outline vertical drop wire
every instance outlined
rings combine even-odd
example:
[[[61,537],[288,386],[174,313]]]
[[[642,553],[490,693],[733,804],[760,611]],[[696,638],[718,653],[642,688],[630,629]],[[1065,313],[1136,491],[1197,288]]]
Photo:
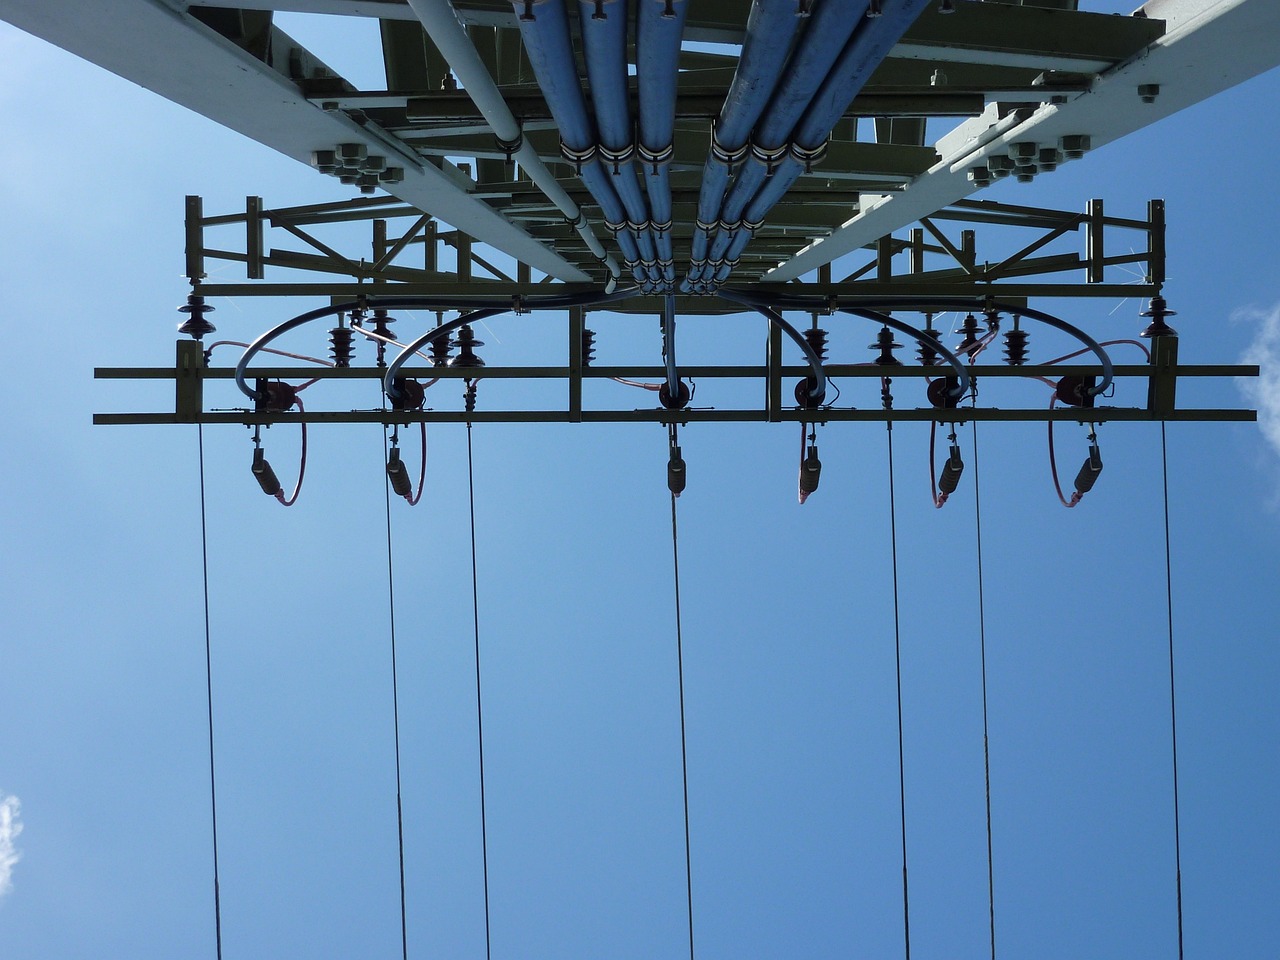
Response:
[[[384,495],[386,511],[386,544],[392,691],[398,845],[399,871],[400,918],[403,960],[408,959],[407,940],[407,924],[402,786],[398,698],[398,663],[396,637],[396,617],[395,608],[390,490],[390,478],[384,475]],[[388,452],[387,427],[384,423],[384,463]]]
[[[899,767],[900,816],[903,886],[904,952],[906,960],[910,960],[909,893],[908,885],[904,750],[899,594],[896,532],[896,513],[892,422],[887,422],[888,468],[891,532],[891,555],[892,561],[896,683],[898,753]]]
[[[671,506],[675,610],[681,745],[686,875],[687,910],[690,960],[694,960],[694,940],[693,901],[691,875],[691,854],[685,700],[683,674],[682,623],[680,597],[680,585],[676,497],[674,492],[671,496]]]
[[[1177,918],[1178,952],[1179,960],[1184,957],[1184,934],[1180,842],[1180,816],[1177,735],[1174,639],[1170,532],[1166,424],[1161,421],[1161,436],[1164,524],[1166,571],[1166,587],[1168,638],[1169,694],[1171,730],[1172,778],[1174,813],[1175,870]]]
[[[992,960],[996,960],[996,936],[994,894],[993,850],[989,740],[987,667],[985,636],[985,594],[984,589],[979,460],[976,421],[973,426],[975,513],[977,560],[977,579],[979,618],[983,731],[983,745],[988,887],[990,954]]]
[[[474,478],[472,447],[472,424],[468,420],[467,427],[468,479],[473,607],[474,646],[475,658],[479,777],[482,838],[482,856],[484,900],[486,959],[491,958],[490,898],[487,853],[487,814],[485,790],[483,721],[481,686],[481,672],[478,603],[478,588],[475,523]]]
[[[215,934],[216,958],[222,960],[222,948],[220,901],[220,883],[218,845],[213,706],[212,695],[210,611],[209,590],[205,467],[203,437],[203,424],[198,424],[198,439],[200,486],[200,497],[204,630],[206,669],[206,689],[209,756],[210,807],[211,813],[214,892]]]

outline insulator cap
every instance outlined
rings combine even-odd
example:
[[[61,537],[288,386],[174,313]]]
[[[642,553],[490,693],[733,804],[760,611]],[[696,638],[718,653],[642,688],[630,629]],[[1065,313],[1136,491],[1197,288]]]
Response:
[[[954,494],[963,473],[964,465],[958,446],[952,445],[948,458],[943,467],[938,483],[939,492],[946,495]]]
[[[802,496],[807,496],[818,490],[822,466],[816,445],[810,445],[806,456],[800,465],[799,478],[799,489]]]
[[[256,448],[254,454],[251,470],[264,493],[270,496],[279,496],[282,492],[282,486],[270,464],[265,458],[265,451],[261,448]]]
[[[679,497],[686,487],[686,465],[681,455],[680,448],[676,445],[672,450],[667,469],[667,483],[669,490],[674,496]]]
[[[400,457],[399,448],[391,448],[386,466],[387,476],[393,490],[398,496],[409,498],[412,494],[412,484],[405,465]]]
[[[1091,444],[1089,453],[1074,481],[1074,485],[1078,494],[1083,495],[1092,490],[1103,467],[1099,449],[1096,444]]]

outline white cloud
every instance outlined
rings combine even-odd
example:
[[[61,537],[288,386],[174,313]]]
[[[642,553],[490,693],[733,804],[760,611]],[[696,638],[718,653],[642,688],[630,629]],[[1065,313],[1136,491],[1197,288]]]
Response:
[[[20,802],[18,797],[0,793],[0,897],[6,894],[12,889],[12,872],[21,855],[17,850],[15,842],[23,828],[20,818]]]
[[[1258,365],[1260,369],[1259,377],[1240,380],[1240,387],[1250,403],[1258,408],[1258,425],[1274,451],[1280,456],[1280,305],[1268,311],[1251,309],[1238,312],[1232,319],[1257,324],[1257,333],[1242,357],[1243,362]]]

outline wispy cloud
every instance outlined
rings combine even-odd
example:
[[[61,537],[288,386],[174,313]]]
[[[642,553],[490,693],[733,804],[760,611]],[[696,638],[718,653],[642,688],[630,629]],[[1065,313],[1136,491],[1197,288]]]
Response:
[[[1240,387],[1250,403],[1257,407],[1259,428],[1275,452],[1280,456],[1280,305],[1268,311],[1248,309],[1237,312],[1232,319],[1256,325],[1256,333],[1242,359],[1246,363],[1259,365],[1260,374],[1257,378],[1241,379]]]
[[[23,828],[20,818],[20,802],[18,797],[0,793],[0,896],[7,894],[12,888],[12,871],[21,857],[16,847],[16,840]]]

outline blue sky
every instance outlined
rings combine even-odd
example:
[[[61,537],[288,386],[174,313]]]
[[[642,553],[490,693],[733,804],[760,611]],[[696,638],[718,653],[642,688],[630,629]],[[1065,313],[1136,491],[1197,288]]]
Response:
[[[196,445],[191,427],[91,427],[93,411],[160,408],[164,389],[92,380],[92,367],[168,363],[182,299],[182,196],[201,193],[209,211],[235,210],[251,192],[275,206],[344,197],[338,185],[32,38],[0,25],[0,113],[11,173],[0,181],[0,284],[8,298],[0,394],[0,496],[6,504],[0,589],[0,794],[0,864],[12,883],[0,896],[0,957],[212,957],[213,940]],[[822,430],[823,487],[798,508],[793,427],[709,425],[682,434],[690,486],[679,502],[695,923],[699,957],[895,957],[902,949],[892,614],[884,431],[856,424]],[[483,426],[474,430],[493,950],[497,958],[677,957],[686,948],[683,829],[664,433],[652,426]],[[1078,510],[1063,511],[1052,494],[1041,428],[991,424],[980,435],[997,924],[1001,955],[1099,958],[1176,955],[1159,428],[1135,423],[1101,431],[1106,472]],[[380,430],[364,427],[316,428],[303,498],[285,511],[253,485],[243,428],[205,431],[225,956],[398,956],[399,912]],[[1187,955],[1266,956],[1277,941],[1277,650],[1280,462],[1258,425],[1178,424],[1168,428]],[[944,511],[928,502],[924,428],[895,431],[912,948],[916,957],[984,957],[987,910],[972,468]],[[410,955],[481,957],[483,944],[464,430],[432,430],[427,495],[417,509],[393,504]],[[1090,196],[1139,216],[1149,196],[1169,202],[1169,296],[1185,361],[1228,362],[1277,350],[1273,165],[1280,77],[1273,72],[1029,185],[1001,184],[988,197],[1079,210]],[[1131,336],[1145,324],[1135,302],[1056,307],[1096,334]],[[281,304],[218,303],[219,336],[247,338],[281,319]],[[511,363],[544,349],[536,328],[494,319],[485,354]],[[731,324],[688,324],[687,354],[758,349]],[[601,319],[602,349],[658,349],[655,322]],[[1244,405],[1236,383],[1187,387],[1197,405]],[[296,435],[277,427],[267,449],[287,480]],[[1064,460],[1083,456],[1083,435],[1063,429]],[[874,330],[838,327],[840,344],[869,343]]]

